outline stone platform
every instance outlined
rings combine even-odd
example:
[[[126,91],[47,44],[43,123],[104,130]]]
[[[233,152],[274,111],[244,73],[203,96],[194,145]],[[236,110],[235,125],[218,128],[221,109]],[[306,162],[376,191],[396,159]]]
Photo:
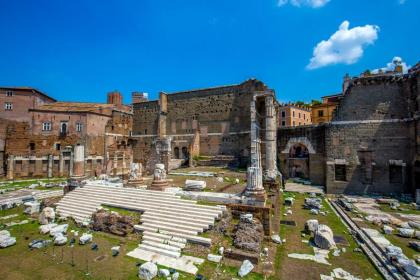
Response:
[[[89,222],[93,213],[102,206],[117,207],[141,212],[141,225],[135,225],[134,229],[143,232],[143,237],[138,248],[127,255],[145,260],[154,259],[160,264],[193,274],[197,271],[195,266],[189,257],[181,256],[181,252],[187,242],[196,243],[207,246],[211,245],[211,240],[197,235],[213,226],[216,219],[220,217],[225,210],[225,206],[215,206],[199,205],[193,200],[182,199],[173,193],[141,189],[106,186],[99,186],[89,182],[85,186],[68,193],[58,204],[57,211],[60,216],[67,217],[73,217],[77,222],[84,223]],[[199,258],[194,261],[199,263]]]

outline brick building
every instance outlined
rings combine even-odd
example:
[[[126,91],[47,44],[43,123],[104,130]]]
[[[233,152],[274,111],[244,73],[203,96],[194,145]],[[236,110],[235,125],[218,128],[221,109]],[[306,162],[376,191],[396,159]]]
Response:
[[[9,179],[17,177],[85,176],[98,175],[104,171],[108,174],[123,175],[128,173],[129,165],[132,159],[132,155],[128,140],[132,125],[132,116],[131,107],[122,105],[122,96],[118,93],[114,92],[109,94],[107,104],[95,103],[60,102],[42,104],[28,110],[30,121],[26,122],[17,122],[7,125],[5,139],[5,157],[7,157],[7,175]]]
[[[420,160],[419,111],[420,105],[419,100],[420,68],[418,64],[406,74],[396,72],[371,75],[363,75],[346,81],[345,92],[331,122],[302,128],[279,128],[278,135],[279,166],[283,174],[289,177],[298,177],[307,178],[315,183],[325,185],[328,193],[414,193],[415,189],[420,187]]]
[[[7,119],[17,121],[22,121],[31,122],[31,114],[29,113],[29,109],[33,109],[44,104],[52,103],[57,101],[55,99],[36,89],[29,87],[0,87],[0,119]]]
[[[305,106],[298,105],[288,103],[290,104],[280,104],[278,107],[278,125],[281,127],[292,127],[299,126],[308,125],[312,123],[311,116],[311,109]]]
[[[133,146],[134,160],[144,164],[149,172],[153,169],[154,163],[162,161],[171,169],[185,163],[191,162],[194,157],[205,156],[208,164],[234,164],[246,166],[249,160],[251,145],[251,107],[256,109],[257,121],[256,127],[261,128],[261,133],[267,125],[273,129],[261,136],[265,141],[262,146],[262,154],[264,167],[269,160],[270,164],[274,161],[275,138],[276,116],[267,117],[268,114],[275,111],[275,102],[274,92],[261,82],[252,78],[240,84],[172,93],[160,93],[158,100],[137,103],[133,104],[134,119],[133,124]],[[267,148],[271,151],[269,156],[266,152]]]
[[[343,95],[342,93],[331,95],[322,97],[322,102],[318,104],[314,104],[311,106],[312,122],[314,124],[319,124],[326,123],[330,122],[333,118],[337,107],[338,106]]]

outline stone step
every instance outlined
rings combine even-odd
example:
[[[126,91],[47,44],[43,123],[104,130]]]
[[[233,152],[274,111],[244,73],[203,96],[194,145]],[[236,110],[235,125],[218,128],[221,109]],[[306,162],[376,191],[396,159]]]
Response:
[[[99,186],[87,183],[86,185],[78,189],[94,189],[98,191],[104,191],[109,190],[116,191],[114,190],[120,191],[134,193],[141,193],[151,195],[159,195],[163,197],[172,197],[176,196],[176,194],[171,192],[164,192],[151,190],[143,189],[128,188],[122,187],[107,187]]]
[[[66,218],[72,217],[76,222],[82,222],[88,219],[90,219],[89,217],[77,214],[71,213],[64,211],[60,213],[60,216]]]
[[[148,223],[144,223],[141,225],[147,228],[148,228],[153,231],[153,230],[158,233],[161,231],[167,231],[193,236],[198,234],[197,231],[193,230],[188,230],[183,228],[179,228],[174,226],[168,225],[164,225],[157,222],[155,223],[146,222]]]
[[[170,251],[163,249],[151,246],[149,246],[145,244],[140,244],[138,248],[148,251],[171,257],[175,258],[179,258],[181,255],[181,253],[180,252],[176,252]]]
[[[103,192],[101,193],[106,192],[110,193],[114,196],[121,194],[125,195],[130,193],[130,197],[142,196],[143,197],[147,196],[156,200],[160,201],[164,201],[166,200],[171,201],[175,201],[175,199],[177,203],[188,204],[190,204],[200,208],[211,210],[216,210],[214,209],[220,210],[220,207],[216,206],[203,205],[197,204],[197,202],[193,200],[183,199],[177,196],[173,195],[168,198],[162,197],[161,194],[165,194],[165,192],[153,191],[149,191],[153,193],[145,195],[145,194],[141,192],[147,192],[145,191],[140,191],[135,189],[127,188],[119,188],[119,191],[117,193],[111,189],[112,190],[105,189],[104,191],[102,187],[93,187],[93,193]],[[81,188],[80,191],[84,191],[92,189],[92,188]],[[225,209],[225,206],[221,206],[224,207]]]
[[[191,200],[181,199],[180,198],[175,196],[167,197],[154,194],[154,195],[150,194],[138,193],[133,193],[122,191],[103,190],[99,190],[88,188],[83,188],[76,190],[78,192],[72,192],[74,193],[93,194],[101,194],[107,197],[108,197],[107,194],[112,195],[112,197],[138,198],[140,198],[145,200],[149,200],[162,202],[175,203],[179,203],[185,205],[196,205],[196,201]]]
[[[168,242],[168,244],[160,242],[157,242],[149,240],[142,240],[141,244],[166,250],[176,252],[181,252],[181,248],[175,246],[171,246]]]
[[[196,205],[186,206],[174,204],[169,204],[166,206],[157,200],[156,202],[151,202],[133,198],[127,197],[121,197],[114,194],[112,197],[94,193],[92,194],[88,194],[89,199],[103,199],[102,204],[107,204],[112,203],[114,204],[118,202],[136,203],[138,204],[137,208],[141,209],[144,204],[150,207],[155,207],[161,209],[169,210],[173,212],[174,210],[195,211],[203,210]],[[218,218],[222,214],[223,210],[216,208],[212,210],[207,210],[203,213],[210,215],[215,214]],[[86,198],[86,194],[73,194],[72,198],[82,198],[80,199]]]
[[[96,211],[97,208],[100,207],[100,201],[93,201],[90,199],[83,197],[79,197],[72,200],[60,201],[57,205],[65,207],[70,207],[73,209],[88,209],[92,211],[91,214]],[[213,223],[215,218],[207,215],[206,214],[203,218],[202,213],[192,212],[183,212],[183,211],[177,215],[180,219],[197,219],[197,217],[210,223]],[[161,215],[166,215],[174,218],[174,211],[163,210],[157,209],[153,207],[147,207],[147,205],[143,205],[142,210],[146,210],[144,214],[150,215],[154,214]],[[134,204],[130,202],[131,203],[125,203],[123,204],[125,208],[140,210],[138,204]],[[107,203],[107,205],[118,207],[122,205],[119,203]],[[83,203],[83,206],[80,204]]]
[[[183,244],[186,244],[187,240],[184,238],[177,237],[160,233],[158,233],[151,231],[144,231],[143,233],[143,237],[147,236],[149,237],[158,238],[164,240],[168,240]]]
[[[148,212],[145,212],[141,217],[142,222],[143,221],[153,221],[158,220],[162,222],[169,223],[174,223],[181,225],[189,226],[196,227],[194,226],[200,227],[203,229],[207,229],[209,228],[211,223],[207,222],[202,222],[190,220],[182,220],[177,218],[179,217],[174,218],[173,216],[171,217],[158,217],[152,213],[148,214]]]
[[[173,228],[190,231],[201,233],[204,231],[203,227],[201,226],[193,225],[195,226],[181,224],[175,221],[176,222],[166,222],[162,221],[159,219],[141,219],[141,222],[148,225],[153,224],[157,226],[159,226]]]
[[[183,217],[178,216],[176,217],[177,221],[181,221],[194,222],[205,224],[213,224],[215,220],[215,218],[198,218],[194,216],[190,215],[192,216],[181,216]],[[174,216],[172,212],[167,214],[163,213],[163,214],[155,212],[152,213],[148,211],[147,211],[141,216],[144,217],[148,217],[161,219],[165,220],[169,220],[174,218]]]
[[[177,242],[167,239],[162,239],[160,238],[147,235],[143,235],[142,240],[143,244],[145,240],[146,241],[150,241],[158,243],[167,244],[182,249],[187,245],[184,243]]]
[[[163,230],[159,232],[159,234],[176,237],[185,239],[190,242],[193,243],[200,244],[206,246],[211,246],[211,239],[194,235],[185,234],[173,231],[165,230]],[[150,233],[149,232],[157,233],[155,228],[146,227],[142,225],[135,225],[134,228],[139,231],[143,231],[145,235]]]
[[[141,211],[145,210],[146,211],[156,210],[158,212],[164,211],[172,216],[174,215],[174,212],[179,212],[179,217],[185,214],[189,214],[194,217],[195,216],[205,218],[209,218],[213,219],[217,216],[219,216],[222,211],[220,209],[219,214],[209,213],[206,211],[199,211],[202,209],[192,209],[195,211],[191,211],[191,208],[185,209],[181,209],[175,205],[171,207],[164,207],[166,208],[156,206],[156,204],[151,205],[151,204],[140,201],[135,201],[115,198],[112,202],[109,200],[107,201],[101,200],[94,196],[87,197],[80,195],[82,196],[73,197],[71,201],[70,199],[62,202],[76,201],[72,203],[80,204],[82,202],[86,205],[90,205],[101,204],[117,206],[121,204],[125,206],[123,207],[135,209]],[[133,207],[128,207],[129,204]]]

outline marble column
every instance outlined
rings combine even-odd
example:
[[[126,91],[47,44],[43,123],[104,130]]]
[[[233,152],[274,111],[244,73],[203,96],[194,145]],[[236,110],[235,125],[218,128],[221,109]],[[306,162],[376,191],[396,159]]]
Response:
[[[64,152],[60,151],[59,158],[59,175],[60,177],[64,176],[64,162],[63,153]]]
[[[14,155],[9,155],[8,157],[7,174],[7,179],[9,180],[13,180],[14,178]]]
[[[53,155],[48,155],[47,171],[47,174],[48,178],[52,178],[53,176]]]
[[[276,127],[276,116],[274,102],[274,97],[270,95],[265,97],[265,107],[266,111],[265,118],[265,180],[275,180],[277,175],[277,160],[276,138],[277,134]]]
[[[80,177],[86,175],[84,174],[85,156],[85,152],[84,145],[77,145],[75,146],[74,147],[74,157],[73,176],[75,176]]]

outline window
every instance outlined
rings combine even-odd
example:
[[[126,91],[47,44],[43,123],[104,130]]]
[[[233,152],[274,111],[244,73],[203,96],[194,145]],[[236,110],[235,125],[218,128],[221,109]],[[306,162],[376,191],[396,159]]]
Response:
[[[299,122],[299,126],[301,126],[301,122]]]
[[[346,165],[344,164],[335,164],[335,181],[346,181]]]
[[[295,111],[292,111],[292,114],[294,118],[295,116]]]
[[[13,96],[13,91],[7,91],[6,94],[6,96],[11,97]]]
[[[55,146],[56,150],[59,151],[61,150],[61,144],[60,143],[56,143]]]
[[[35,149],[35,143],[31,142],[29,145],[31,151],[34,151]]]
[[[51,131],[51,122],[44,122],[42,128],[43,131]]]
[[[285,126],[286,125],[285,121],[282,121],[282,126]]]
[[[60,132],[63,133],[67,133],[67,122],[61,122],[60,127]]]
[[[81,132],[83,128],[83,124],[81,123],[76,123],[76,130],[77,132]]]
[[[301,113],[300,114],[299,112],[298,117],[301,118]]]
[[[6,102],[4,106],[5,110],[13,110],[13,104],[9,102]]]
[[[286,117],[286,113],[287,112],[283,111],[282,110],[281,115],[283,118]]]
[[[318,117],[323,117],[324,115],[324,111],[322,110],[318,110]]]
[[[293,126],[296,126],[296,124],[294,120],[293,122]]]
[[[403,177],[402,166],[400,165],[389,164],[389,179],[390,183],[403,183]]]

